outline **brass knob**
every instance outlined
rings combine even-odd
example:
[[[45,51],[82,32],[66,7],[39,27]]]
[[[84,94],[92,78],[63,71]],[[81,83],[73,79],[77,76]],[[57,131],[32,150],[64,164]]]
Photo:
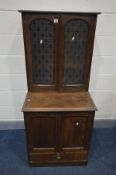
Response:
[[[56,157],[58,161],[59,159],[60,161],[61,157],[60,153],[56,153]]]

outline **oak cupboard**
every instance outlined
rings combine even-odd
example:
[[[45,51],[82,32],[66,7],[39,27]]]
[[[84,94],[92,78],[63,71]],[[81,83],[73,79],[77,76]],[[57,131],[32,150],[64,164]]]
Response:
[[[22,110],[24,114],[25,126],[27,139],[28,159],[30,165],[71,165],[86,164],[88,160],[88,156],[92,131],[95,111],[96,107],[90,96],[88,90],[92,57],[94,38],[96,25],[96,21],[98,13],[64,12],[43,12],[21,11],[22,15],[23,32],[24,40],[26,64],[28,91]]]

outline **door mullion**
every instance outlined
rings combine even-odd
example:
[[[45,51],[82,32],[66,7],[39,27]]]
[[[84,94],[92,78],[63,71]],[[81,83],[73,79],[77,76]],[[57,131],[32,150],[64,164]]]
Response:
[[[58,57],[59,53],[58,55],[59,51],[59,47],[58,49],[59,41],[59,20],[60,22],[59,17],[60,19],[59,15],[54,15],[54,21],[53,19],[54,23],[54,35],[55,33],[54,38],[54,70],[55,68],[54,74],[55,86],[55,90],[58,91],[59,77],[59,61]]]

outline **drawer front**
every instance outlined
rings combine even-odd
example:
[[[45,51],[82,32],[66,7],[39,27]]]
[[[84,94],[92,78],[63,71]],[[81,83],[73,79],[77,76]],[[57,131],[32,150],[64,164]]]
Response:
[[[66,165],[71,164],[85,164],[87,161],[88,153],[85,149],[85,152],[83,149],[82,151],[74,152],[62,152],[46,153],[47,154],[42,153],[38,153],[34,154],[35,153],[30,153],[30,164],[37,165],[46,165],[53,164],[51,165],[55,164],[57,165],[68,164]]]

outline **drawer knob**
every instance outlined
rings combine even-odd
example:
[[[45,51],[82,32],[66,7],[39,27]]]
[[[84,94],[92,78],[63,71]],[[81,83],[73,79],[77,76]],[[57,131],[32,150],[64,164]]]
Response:
[[[76,126],[79,126],[79,122],[76,122]]]
[[[61,159],[61,157],[60,153],[56,153],[56,159],[59,160]]]

